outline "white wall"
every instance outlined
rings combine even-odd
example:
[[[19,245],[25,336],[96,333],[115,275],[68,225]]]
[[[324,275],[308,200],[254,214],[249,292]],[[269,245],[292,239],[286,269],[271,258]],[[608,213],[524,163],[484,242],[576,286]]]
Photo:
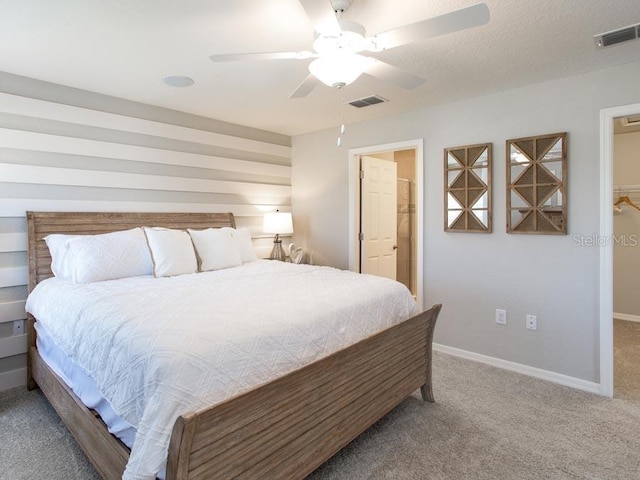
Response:
[[[640,212],[623,204],[621,208],[622,212],[614,214],[613,221],[614,234],[617,241],[613,244],[613,294],[614,310],[616,314],[630,315],[640,318],[640,295],[638,295],[638,285],[640,281]],[[640,132],[614,134],[613,185],[640,185]],[[631,200],[640,206],[640,193],[628,193]]]
[[[24,335],[13,335],[13,321],[25,318],[24,303],[26,296],[27,271],[25,211],[155,211],[234,212],[238,227],[250,227],[258,254],[267,256],[272,246],[272,238],[261,233],[263,210],[279,208],[289,212],[291,200],[291,155],[290,138],[282,135],[186,114],[0,72],[0,390],[26,383],[26,340]]]
[[[304,218],[309,228],[304,232],[296,229],[296,241],[311,251],[316,262],[348,268],[348,177],[347,150],[353,148],[423,138],[425,149],[425,304],[443,303],[444,307],[436,329],[435,341],[441,344],[562,374],[590,382],[598,382],[598,296],[599,268],[597,247],[585,246],[598,230],[599,148],[599,109],[639,102],[640,62],[612,69],[602,70],[428,109],[417,109],[407,114],[349,125],[341,149],[335,146],[336,129],[293,137],[293,218]],[[505,140],[514,138],[568,131],[568,236],[506,235],[505,164]],[[494,233],[490,234],[443,233],[443,149],[451,146],[494,142],[493,192]],[[496,307],[508,310],[508,326],[498,326],[493,319]],[[538,315],[538,331],[525,330],[526,313]]]

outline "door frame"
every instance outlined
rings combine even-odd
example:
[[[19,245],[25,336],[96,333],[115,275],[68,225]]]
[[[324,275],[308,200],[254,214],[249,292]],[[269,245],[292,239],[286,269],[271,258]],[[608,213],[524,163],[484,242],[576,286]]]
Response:
[[[599,309],[600,323],[599,328],[600,346],[599,350],[600,364],[599,386],[600,394],[611,398],[614,392],[613,363],[613,222],[613,210],[611,206],[613,195],[613,163],[614,119],[618,117],[640,114],[640,103],[600,109],[600,211],[599,238],[603,240],[598,242],[600,246],[599,253]]]
[[[416,299],[419,308],[423,310],[423,253],[424,245],[423,236],[424,220],[423,216],[424,194],[423,184],[424,180],[424,156],[423,139],[415,139],[406,141],[348,149],[349,177],[349,270],[358,271],[358,261],[360,254],[359,230],[360,226],[360,193],[359,160],[360,155],[370,155],[383,152],[402,150],[415,149],[415,196],[416,204],[415,216],[417,223],[416,230],[417,234],[416,243],[416,257],[414,261],[417,270]]]

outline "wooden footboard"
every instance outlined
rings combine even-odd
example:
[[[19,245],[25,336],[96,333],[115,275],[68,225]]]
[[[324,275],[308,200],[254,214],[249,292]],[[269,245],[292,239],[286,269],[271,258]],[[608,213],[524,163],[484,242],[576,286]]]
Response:
[[[167,480],[225,479],[230,478],[257,479],[302,479],[323,463],[420,387],[424,400],[433,401],[431,393],[431,349],[434,327],[441,305],[436,305],[429,310],[409,320],[272,382],[216,406],[179,417],[174,426],[170,444],[167,468]],[[98,471],[105,480],[120,479],[128,458],[128,449],[117,439],[108,433],[105,425],[95,413],[87,409],[59,377],[50,370],[39,355],[35,347],[30,352],[34,378]]]
[[[180,417],[174,427],[169,454],[167,479],[224,479],[229,478],[258,479],[302,479],[418,389],[424,387],[431,392],[431,346],[435,322],[441,306],[437,306],[401,324],[279,379],[217,406]]]
[[[32,347],[29,352],[33,378],[83,450],[96,469],[105,480],[120,480],[129,457],[129,449],[118,439],[109,433],[106,426],[95,411],[89,410],[64,382],[61,378],[54,373],[40,356],[36,348]]]

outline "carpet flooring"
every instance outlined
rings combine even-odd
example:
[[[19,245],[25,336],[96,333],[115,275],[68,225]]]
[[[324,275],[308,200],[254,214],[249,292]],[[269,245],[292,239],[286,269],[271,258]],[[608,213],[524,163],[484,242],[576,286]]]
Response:
[[[617,397],[640,401],[640,322],[636,322],[614,319],[614,396]]]
[[[636,480],[640,478],[640,402],[623,398],[608,399],[551,383],[436,352],[434,356],[434,384],[435,404],[423,403],[416,393],[311,475],[309,480],[383,480],[494,479],[515,480],[538,479],[603,479]],[[0,479],[5,480],[94,480],[98,477],[40,392],[15,389],[0,393]]]

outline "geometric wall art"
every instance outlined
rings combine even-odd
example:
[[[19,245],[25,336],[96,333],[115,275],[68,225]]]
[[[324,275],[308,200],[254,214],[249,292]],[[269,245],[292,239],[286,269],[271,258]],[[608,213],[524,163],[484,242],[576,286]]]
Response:
[[[507,233],[560,234],[567,234],[567,198],[566,194],[567,180],[567,132],[507,140],[506,145],[507,171]]]
[[[465,232],[488,233],[492,232],[491,187],[492,143],[481,144],[450,148],[444,149],[444,230],[448,232]]]

